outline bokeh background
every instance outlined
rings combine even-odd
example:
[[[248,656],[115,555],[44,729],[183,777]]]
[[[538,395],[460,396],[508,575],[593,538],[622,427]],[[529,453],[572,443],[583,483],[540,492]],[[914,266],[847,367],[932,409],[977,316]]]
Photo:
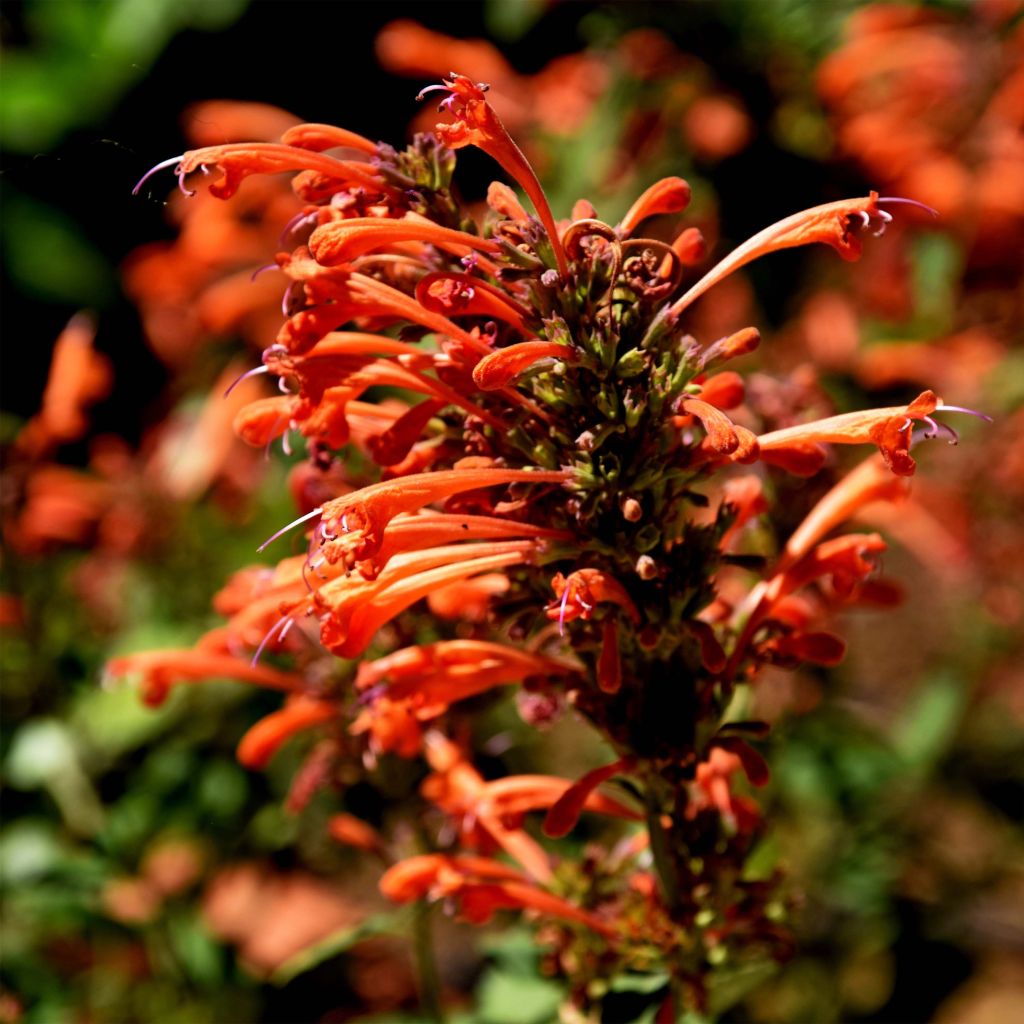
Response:
[[[792,211],[875,188],[936,206],[937,222],[908,210],[856,266],[815,248],[779,254],[725,283],[694,312],[702,336],[757,323],[766,337],[751,386],[771,397],[771,374],[783,373],[809,409],[891,404],[932,385],[950,403],[985,409],[997,422],[967,425],[959,449],[936,443],[923,454],[913,502],[870,524],[892,541],[885,573],[904,582],[903,604],[845,620],[851,654],[841,668],[767,677],[758,685],[757,710],[775,723],[766,807],[775,824],[762,856],[791,874],[800,953],[781,969],[734,981],[717,1006],[729,1021],[937,1021],[997,1024],[1024,1016],[1024,588],[1024,291],[1024,30],[1017,0],[868,4],[847,0],[723,0],[701,3],[352,3],[225,0],[10,0],[1,8],[2,298],[3,583],[0,592],[3,799],[1,1023],[415,1020],[416,988],[406,938],[412,923],[373,897],[379,866],[327,836],[328,815],[344,809],[378,823],[415,810],[416,767],[386,765],[373,781],[346,778],[301,809],[289,782],[309,751],[294,743],[262,775],[244,771],[232,757],[240,735],[274,704],[236,683],[179,688],[158,711],[143,707],[132,687],[104,686],[102,664],[118,652],[188,644],[217,621],[209,603],[224,579],[290,514],[285,455],[246,451],[229,440],[219,381],[254,363],[274,317],[231,309],[229,277],[273,257],[275,230],[244,208],[223,229],[264,246],[265,258],[225,257],[216,238],[195,236],[169,173],[132,196],[132,184],[154,163],[230,129],[210,100],[256,101],[398,144],[416,127],[416,91],[451,67],[492,83],[496,106],[539,170],[557,214],[585,195],[610,223],[657,177],[679,173],[694,186],[690,218],[718,254]],[[440,964],[447,997],[466,1021],[538,1024],[554,1019],[559,989],[538,975],[528,932],[511,928],[480,935],[453,924],[443,931]],[[489,708],[481,734],[493,770],[549,770],[574,758],[571,722],[554,740],[529,736],[506,705]],[[71,317],[90,310],[100,359],[72,374],[88,397],[88,418],[58,425],[59,389],[46,390],[54,344]],[[481,196],[495,168],[468,152],[456,177],[468,196]],[[813,481],[795,486],[785,506],[795,523],[820,492]],[[621,1020],[650,1019],[641,993],[621,993]]]

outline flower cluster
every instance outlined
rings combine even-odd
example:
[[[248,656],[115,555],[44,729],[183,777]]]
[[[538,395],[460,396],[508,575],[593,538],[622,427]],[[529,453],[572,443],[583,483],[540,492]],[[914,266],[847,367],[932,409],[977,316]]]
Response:
[[[916,466],[911,447],[922,438],[955,434],[936,414],[963,411],[926,390],[911,402],[802,422],[762,416],[729,363],[755,350],[761,337],[753,326],[712,340],[690,335],[690,307],[716,284],[760,255],[820,242],[857,259],[865,232],[884,233],[894,201],[872,194],[809,209],[766,228],[697,278],[703,247],[690,226],[668,244],[638,234],[648,217],[681,214],[691,198],[686,181],[668,177],[647,188],[617,225],[604,223],[587,200],[577,201],[569,221],[557,220],[531,167],[487,101],[486,87],[454,73],[433,88],[448,119],[401,151],[325,124],[294,124],[277,141],[204,146],[173,160],[183,192],[205,180],[213,197],[229,200],[249,176],[288,172],[303,208],[289,223],[274,264],[284,279],[284,321],[254,374],[277,378],[281,392],[244,405],[234,424],[252,446],[304,437],[309,457],[292,471],[299,516],[266,543],[300,527],[309,534],[305,552],[237,573],[215,600],[225,622],[188,649],[117,658],[109,670],[142,675],[146,699],[158,703],[175,683],[223,675],[284,692],[285,703],[247,732],[237,752],[244,765],[262,768],[290,736],[313,729],[327,734],[296,777],[291,803],[299,807],[344,758],[424,757],[431,770],[420,791],[445,822],[427,853],[408,850],[346,814],[333,820],[334,836],[390,860],[380,889],[395,902],[442,898],[475,923],[512,908],[537,917],[550,971],[568,977],[576,1010],[591,1015],[613,974],[665,972],[664,1014],[706,1004],[708,978],[716,966],[788,952],[778,879],[744,871],[764,822],[747,789],[768,782],[768,765],[756,747],[768,728],[743,716],[743,691],[764,665],[835,664],[845,647],[823,624],[837,607],[888,602],[893,589],[877,578],[880,534],[837,532],[869,504],[899,501]],[[451,726],[465,701],[514,684],[523,719],[542,728],[568,706],[608,744],[615,756],[575,781],[538,774],[486,780]],[[779,475],[812,476],[833,457],[832,445],[864,445],[878,450],[834,485],[774,552],[757,533]],[[523,189],[533,213],[506,184],[491,184],[483,224],[471,217],[450,186],[458,148],[482,149]],[[567,836],[585,811],[623,822],[618,840],[560,860],[524,823],[539,812],[547,838]]]

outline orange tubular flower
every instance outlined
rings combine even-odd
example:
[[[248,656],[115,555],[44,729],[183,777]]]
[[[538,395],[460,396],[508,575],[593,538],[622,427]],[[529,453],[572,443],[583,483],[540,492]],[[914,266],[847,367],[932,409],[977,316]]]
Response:
[[[497,243],[463,232],[441,227],[420,217],[407,217],[402,219],[356,218],[329,223],[317,228],[309,239],[310,252],[321,266],[334,267],[351,262],[358,257],[377,248],[407,241],[426,242],[461,255],[474,251],[493,252],[498,250]]]
[[[281,144],[319,152],[334,148],[351,148],[359,150],[372,157],[378,152],[376,144],[356,133],[331,125],[312,123],[303,123],[288,128],[281,136]]]
[[[618,774],[628,772],[633,766],[632,759],[624,758],[589,772],[576,782],[568,786],[551,807],[544,822],[544,832],[549,836],[557,838],[568,834],[577,822],[591,795],[601,783]]]
[[[434,771],[421,785],[422,794],[456,821],[462,835],[463,845],[486,852],[500,847],[523,867],[532,878],[550,883],[552,873],[549,858],[540,845],[517,826],[508,827],[481,799],[485,786],[484,780],[456,746],[439,733],[431,732],[425,738],[426,757]]]
[[[319,700],[296,694],[278,711],[266,716],[249,729],[240,741],[237,752],[238,761],[245,767],[255,770],[264,768],[283,743],[297,733],[338,718],[338,706],[334,702]]]
[[[661,214],[682,212],[689,204],[691,197],[691,189],[686,181],[677,177],[669,177],[654,183],[635,201],[618,226],[618,231],[621,237],[628,238],[640,223],[649,217]]]
[[[886,224],[891,216],[878,207],[878,193],[872,192],[868,197],[840,201],[819,206],[794,215],[770,226],[752,237],[713,268],[670,307],[670,312],[676,316],[714,285],[746,264],[766,254],[788,248],[817,243],[830,244],[845,260],[856,260],[860,256],[861,242],[851,229],[851,224],[856,217],[865,228],[875,219]]]
[[[583,926],[608,939],[614,938],[617,932],[604,922],[554,895],[530,883],[517,873],[485,858],[462,856],[453,857],[434,854],[410,858],[394,866],[381,879],[380,887],[383,894],[394,901],[403,903],[426,897],[436,899],[451,897],[457,900],[465,917],[474,923],[486,923],[497,909],[527,909]]]
[[[379,191],[384,189],[384,184],[367,164],[340,160],[311,150],[274,143],[239,143],[211,146],[186,152],[183,156],[162,162],[141,178],[133,191],[138,192],[151,174],[160,169],[174,165],[184,192],[184,179],[196,170],[216,166],[221,170],[222,178],[208,186],[211,194],[220,199],[227,199],[234,195],[244,178],[255,173],[277,173],[302,170],[310,170],[339,181],[350,182]]]
[[[154,705],[162,703],[174,682],[181,681],[191,682],[216,678],[230,678],[288,692],[297,691],[303,686],[303,677],[247,662],[233,656],[211,654],[189,649],[172,649],[161,651],[151,651],[117,657],[107,663],[106,672],[114,677],[138,673],[143,677],[143,692],[146,702]]]
[[[373,485],[325,504],[322,510],[321,531],[330,542],[339,535],[357,533],[360,539],[353,553],[360,560],[368,558],[377,552],[383,542],[383,530],[396,515],[417,511],[425,506],[459,493],[479,488],[516,482],[539,483],[565,483],[572,477],[570,472],[559,471],[468,468],[409,476]]]
[[[527,331],[524,321],[532,316],[531,312],[511,297],[486,282],[468,275],[449,272],[433,272],[422,277],[416,287],[416,298],[424,308],[450,316],[465,315],[480,316],[504,321],[523,333]]]
[[[926,391],[906,406],[860,411],[836,416],[799,426],[787,428],[761,436],[757,439],[761,454],[783,451],[810,443],[873,444],[878,446],[887,467],[900,476],[912,475],[916,467],[915,461],[909,454],[912,420],[929,419],[932,412],[941,407],[940,401],[931,391]]]
[[[440,105],[457,119],[451,124],[438,124],[435,129],[439,138],[454,150],[467,145],[475,145],[496,160],[524,190],[530,198],[549,236],[560,276],[564,279],[568,276],[568,264],[550,207],[535,174],[519,148],[511,138],[485,98],[486,84],[475,84],[463,75],[454,73],[440,84],[421,90],[420,98],[432,91],[449,92]]]
[[[554,359],[572,362],[578,355],[569,347],[560,343],[539,341],[528,341],[513,345],[495,352],[481,360],[473,370],[473,380],[483,390],[488,391],[501,389],[543,360]]]
[[[34,457],[39,457],[54,446],[75,440],[82,436],[87,427],[85,412],[89,405],[106,396],[111,386],[111,373],[108,359],[93,349],[96,327],[89,315],[79,314],[70,320],[56,341],[40,410],[18,435],[18,447]]]
[[[641,621],[640,613],[620,582],[607,574],[595,569],[580,569],[565,577],[559,572],[551,582],[558,602],[547,609],[548,618],[559,620],[560,629],[564,627],[564,623],[578,618],[589,619],[597,603],[610,602],[619,605],[635,625]]]

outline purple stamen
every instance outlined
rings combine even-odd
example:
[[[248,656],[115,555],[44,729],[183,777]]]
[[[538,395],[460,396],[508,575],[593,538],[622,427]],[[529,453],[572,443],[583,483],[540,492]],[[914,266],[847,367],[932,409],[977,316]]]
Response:
[[[272,262],[263,265],[254,270],[250,279],[253,283],[260,275],[269,270],[279,269],[278,265]]]
[[[434,84],[424,88],[417,94],[416,99],[417,101],[421,101],[427,94],[438,91],[446,92],[450,91],[447,86],[440,84]]]
[[[261,552],[274,541],[295,527],[323,513],[322,507],[317,507],[300,517],[294,520],[276,532],[256,549]]]
[[[564,625],[570,586],[568,580],[565,584],[560,604],[560,612],[558,621],[559,625],[559,635],[564,637]]]
[[[935,412],[944,411],[962,413],[978,418],[989,423],[994,423],[993,417],[979,411],[964,407],[947,405],[943,404],[936,408]]]
[[[265,461],[269,462],[273,441],[275,438],[277,428],[284,421],[284,417],[278,417],[275,421],[270,431],[270,435],[268,441],[264,447],[263,457]]]
[[[308,221],[311,222],[317,218],[317,211],[311,213],[307,212],[301,212],[291,217],[282,230],[279,241],[279,245],[284,245],[289,234]]]
[[[228,387],[224,393],[223,397],[228,397],[239,384],[246,379],[257,375],[269,372],[268,366],[259,366],[245,372],[235,379],[233,383]]]
[[[132,191],[132,195],[137,195],[144,184],[154,175],[160,171],[170,167],[180,165],[184,159],[184,153],[160,162],[147,171],[134,187]],[[179,174],[179,185],[181,186],[183,175]],[[186,190],[182,186],[182,192]]]
[[[387,691],[389,684],[383,683],[372,687],[360,694],[357,698],[356,705],[360,707],[364,706],[373,702]]]
[[[277,621],[266,634],[256,650],[250,663],[252,667],[256,667],[263,652],[276,633],[284,627],[286,632],[282,632],[278,640],[282,642],[286,634],[287,624],[294,621],[290,615],[286,615]]]
[[[937,210],[922,203],[916,200],[902,197],[882,197],[875,201],[879,204],[886,203],[892,203],[905,204],[917,207],[923,210],[936,218],[940,216]]]

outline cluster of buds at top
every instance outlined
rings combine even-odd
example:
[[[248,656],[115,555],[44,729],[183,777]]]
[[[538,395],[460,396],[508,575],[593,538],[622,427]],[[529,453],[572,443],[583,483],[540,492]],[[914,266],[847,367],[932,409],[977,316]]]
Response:
[[[426,757],[433,770],[422,792],[450,821],[435,852],[397,861],[381,881],[384,893],[399,901],[444,896],[470,920],[518,907],[541,916],[554,967],[571,974],[575,1001],[585,1010],[600,979],[616,971],[667,970],[675,983],[667,998],[701,1003],[709,969],[729,957],[784,953],[788,944],[772,882],[745,879],[742,865],[762,826],[756,804],[735,789],[765,784],[768,768],[755,746],[764,724],[734,719],[734,692],[765,664],[836,663],[844,645],[819,625],[834,605],[878,598],[878,534],[835,534],[866,503],[900,498],[915,467],[911,444],[942,429],[932,415],[946,407],[929,391],[909,403],[766,430],[745,402],[743,379],[724,364],[758,347],[754,327],[710,341],[687,333],[690,305],[727,275],[767,252],[818,242],[857,259],[866,228],[880,235],[892,217],[876,194],[817,207],[766,228],[686,287],[704,253],[698,231],[686,227],[672,244],[637,236],[647,217],[683,212],[691,197],[686,182],[670,177],[647,188],[617,225],[607,224],[581,199],[568,221],[557,221],[530,166],[487,102],[486,87],[455,73],[435,87],[448,120],[401,152],[327,125],[299,124],[274,143],[212,146],[173,159],[183,189],[210,174],[213,194],[228,199],[247,175],[288,172],[306,208],[288,226],[275,264],[284,277],[284,323],[257,371],[278,378],[281,393],[246,405],[235,425],[254,446],[303,435],[311,458],[292,473],[301,515],[289,528],[308,532],[307,551],[236,575],[216,601],[227,622],[190,649],[122,658],[111,669],[143,672],[148,698],[159,701],[175,681],[223,674],[285,691],[287,703],[249,731],[238,753],[247,765],[262,766],[289,735],[317,726],[368,763],[383,754]],[[459,701],[517,683],[523,716],[539,726],[567,705],[596,729],[618,756],[575,782],[536,775],[485,781],[443,732]],[[744,526],[767,511],[764,464],[801,476],[817,472],[833,444],[867,445],[878,450],[826,494],[773,560],[744,551]],[[527,813],[541,812],[547,836],[566,836],[585,810],[640,823],[617,846],[589,850],[581,862],[563,862],[522,828]],[[484,150],[520,185],[534,212],[504,183],[490,186],[484,224],[475,223],[450,190],[455,150],[468,144]],[[270,654],[288,658],[286,667],[268,667]],[[615,798],[598,789],[618,779]],[[365,834],[342,820],[344,836]]]

